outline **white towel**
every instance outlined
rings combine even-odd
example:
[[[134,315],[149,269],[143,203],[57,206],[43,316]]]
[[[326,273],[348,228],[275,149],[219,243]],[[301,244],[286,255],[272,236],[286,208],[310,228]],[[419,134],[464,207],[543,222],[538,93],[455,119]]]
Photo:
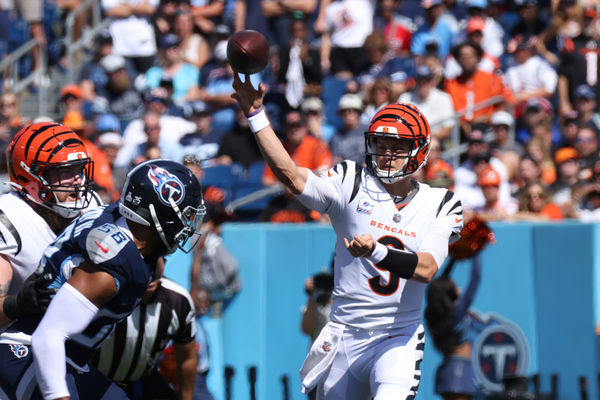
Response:
[[[285,97],[291,107],[295,108],[299,106],[303,99],[305,83],[303,72],[303,68],[300,56],[302,45],[301,41],[297,41],[291,46],[289,56],[290,58],[288,68],[286,74],[286,82]]]
[[[329,321],[321,331],[319,335],[313,344],[300,370],[300,376],[302,383],[302,393],[306,393],[313,389],[319,382],[323,376],[328,370],[334,360],[336,352],[344,330],[345,325]]]

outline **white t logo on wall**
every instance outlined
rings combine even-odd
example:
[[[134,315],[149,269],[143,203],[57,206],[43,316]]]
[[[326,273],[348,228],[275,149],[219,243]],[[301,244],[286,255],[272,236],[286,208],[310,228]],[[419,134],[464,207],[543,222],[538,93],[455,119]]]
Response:
[[[496,314],[490,314],[484,315],[478,314],[478,320],[473,330],[478,333],[473,345],[473,351],[472,360],[474,372],[478,382],[484,389],[494,392],[499,392],[503,390],[503,377],[513,375],[525,376],[528,372],[530,357],[530,349],[525,336],[521,329],[514,323]]]
[[[514,358],[517,354],[517,350],[515,346],[511,344],[505,344],[503,345],[484,345],[481,350],[481,354],[485,357],[491,356],[494,361],[495,367],[495,375],[497,381],[502,381],[503,377],[503,373],[507,359]]]

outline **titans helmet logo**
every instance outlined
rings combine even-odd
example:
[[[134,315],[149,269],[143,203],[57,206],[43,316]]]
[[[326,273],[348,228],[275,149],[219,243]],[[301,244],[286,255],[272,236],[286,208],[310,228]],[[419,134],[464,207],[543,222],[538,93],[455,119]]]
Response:
[[[183,184],[177,177],[165,170],[153,164],[148,172],[148,177],[151,181],[160,201],[164,204],[170,206],[171,204],[170,199],[176,204],[179,204],[185,196],[185,189]]]

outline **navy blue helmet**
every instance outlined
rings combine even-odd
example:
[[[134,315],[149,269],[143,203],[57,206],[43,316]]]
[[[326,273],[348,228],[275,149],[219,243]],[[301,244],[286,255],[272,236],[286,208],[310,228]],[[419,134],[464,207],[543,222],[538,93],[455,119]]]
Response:
[[[156,159],[144,162],[133,168],[128,174],[124,185],[119,203],[119,211],[126,218],[134,222],[147,226],[154,227],[167,249],[167,253],[172,253],[178,248],[186,252],[191,251],[201,235],[201,225],[206,212],[202,196],[202,191],[200,183],[193,173],[182,164],[168,160]]]

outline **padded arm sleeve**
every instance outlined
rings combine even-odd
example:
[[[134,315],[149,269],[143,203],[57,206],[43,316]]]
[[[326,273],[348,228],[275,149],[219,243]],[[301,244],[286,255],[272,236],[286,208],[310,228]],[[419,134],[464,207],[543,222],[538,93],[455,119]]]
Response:
[[[51,302],[43,318],[32,336],[31,341],[37,380],[44,399],[55,399],[61,397],[70,396],[66,381],[66,365],[65,342],[70,336],[82,332],[88,326],[98,311],[98,308],[76,289],[68,283],[64,283]]]
[[[439,267],[443,264],[448,254],[448,247],[450,239],[451,239],[452,231],[451,227],[435,227],[429,231],[423,240],[418,251],[419,252],[427,252],[433,257]]]

